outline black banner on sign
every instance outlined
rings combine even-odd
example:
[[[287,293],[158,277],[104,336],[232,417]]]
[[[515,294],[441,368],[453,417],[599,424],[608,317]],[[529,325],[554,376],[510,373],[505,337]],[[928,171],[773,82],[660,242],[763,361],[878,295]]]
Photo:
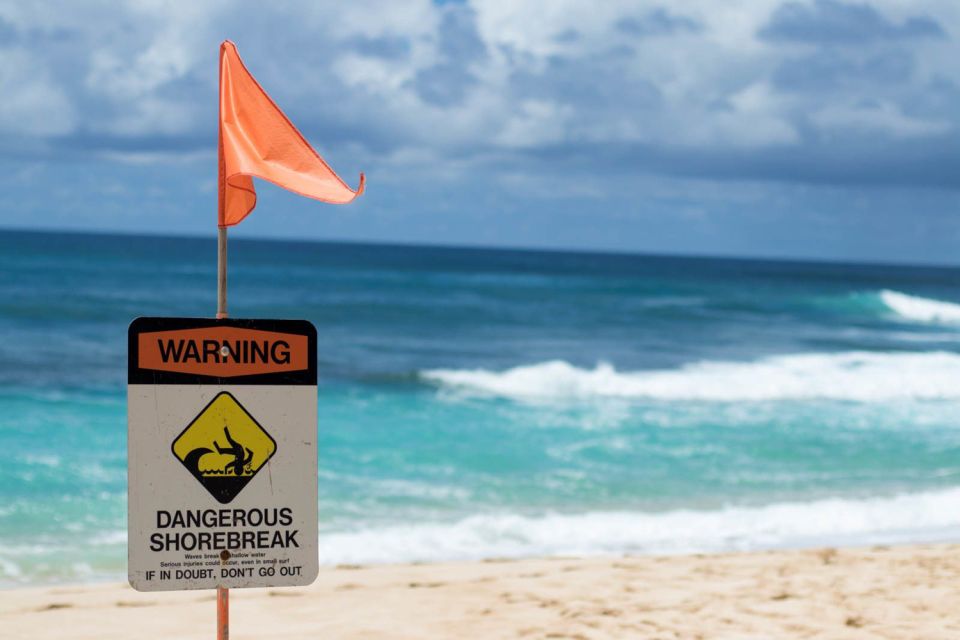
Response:
[[[128,384],[309,385],[317,385],[317,343],[316,330],[312,324],[302,320],[180,318],[143,317],[132,321],[128,333]]]

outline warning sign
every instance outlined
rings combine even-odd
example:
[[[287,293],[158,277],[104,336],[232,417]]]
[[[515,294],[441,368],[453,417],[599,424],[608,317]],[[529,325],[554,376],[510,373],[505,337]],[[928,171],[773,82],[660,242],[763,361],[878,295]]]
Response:
[[[276,450],[276,442],[239,403],[230,393],[222,392],[213,399],[173,442],[172,451],[177,458],[218,501],[225,504],[230,503],[272,456]]]
[[[305,585],[317,576],[317,461],[316,330],[305,321],[165,318],[139,318],[129,329],[128,446],[129,470],[129,583],[142,591]]]

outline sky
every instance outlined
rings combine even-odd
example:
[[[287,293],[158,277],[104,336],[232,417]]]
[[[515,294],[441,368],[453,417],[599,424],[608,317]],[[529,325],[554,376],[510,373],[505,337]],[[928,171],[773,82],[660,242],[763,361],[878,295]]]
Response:
[[[483,0],[456,2],[410,0],[250,2],[125,0],[63,2],[0,0],[0,227],[200,235],[216,233],[217,54],[222,39],[234,40],[249,70],[336,171],[353,187],[365,171],[368,192],[348,207],[321,204],[258,181],[259,208],[231,233],[240,236],[929,263],[960,263],[960,4],[954,0],[831,0],[549,1]]]

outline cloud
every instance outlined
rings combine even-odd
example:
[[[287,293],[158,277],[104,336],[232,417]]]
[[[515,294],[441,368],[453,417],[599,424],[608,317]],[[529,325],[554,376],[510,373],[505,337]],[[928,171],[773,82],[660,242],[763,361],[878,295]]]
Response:
[[[859,130],[869,134],[885,134],[897,138],[922,138],[949,132],[953,126],[945,120],[928,120],[904,114],[899,107],[888,102],[880,102],[852,105],[831,105],[817,111],[811,115],[811,119],[826,131],[842,131]]]
[[[645,36],[668,35],[680,32],[697,32],[703,27],[699,22],[687,17],[672,14],[662,8],[658,8],[640,17],[626,16],[616,21],[615,25],[616,29],[628,35],[635,36]]]
[[[910,52],[899,48],[874,53],[842,55],[835,52],[819,51],[809,54],[787,57],[782,60],[772,74],[772,82],[778,90],[792,94],[822,94],[829,92],[834,95],[839,91],[874,95],[885,88],[908,85],[913,78],[916,68],[915,58]]]
[[[486,47],[476,28],[474,12],[468,6],[455,5],[444,8],[436,39],[437,63],[419,71],[413,81],[418,96],[427,103],[439,106],[449,106],[461,103],[467,90],[476,84],[477,78],[471,70],[472,66],[485,58],[487,53]]]
[[[68,133],[76,127],[77,115],[67,94],[59,84],[54,81],[48,69],[27,50],[19,48],[0,50],[0,132],[7,136],[44,138]]]
[[[796,2],[788,2],[777,10],[769,23],[758,33],[762,38],[774,41],[789,41],[820,44],[858,45],[891,40],[922,38],[942,38],[947,34],[938,22],[929,16],[911,16],[900,22],[895,22],[883,16],[877,9],[867,4],[839,2],[835,0],[816,0],[812,5]]]
[[[616,172],[823,183],[902,181],[956,187],[948,168],[959,169],[960,74],[952,62],[960,53],[954,38],[960,17],[947,0],[927,0],[912,11],[885,0],[870,3],[692,0],[682,6],[638,1],[522,3],[505,0],[437,3],[426,0],[341,3],[330,0],[267,5],[253,1],[167,2],[16,3],[0,1],[0,131],[0,154],[80,158],[91,152],[116,162],[198,159],[215,149],[216,46],[225,36],[235,40],[252,71],[303,132],[340,165],[442,176],[491,175],[505,166],[538,184],[574,169],[585,180]]]

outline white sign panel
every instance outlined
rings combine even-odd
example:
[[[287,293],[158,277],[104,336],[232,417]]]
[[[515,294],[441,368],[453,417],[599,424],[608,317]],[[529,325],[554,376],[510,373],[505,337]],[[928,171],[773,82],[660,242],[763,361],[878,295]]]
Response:
[[[135,589],[144,591],[308,585],[318,576],[316,329],[307,321],[174,318],[138,318],[129,328],[128,405],[128,579]]]

